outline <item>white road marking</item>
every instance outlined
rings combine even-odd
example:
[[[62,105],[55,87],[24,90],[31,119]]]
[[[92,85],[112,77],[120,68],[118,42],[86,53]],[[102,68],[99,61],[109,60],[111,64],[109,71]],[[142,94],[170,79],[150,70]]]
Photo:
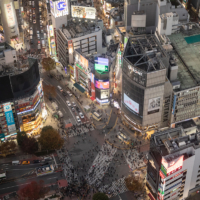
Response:
[[[48,181],[50,179],[54,179],[58,177],[51,177],[53,178],[48,178]]]
[[[4,188],[0,188],[0,190],[9,189],[9,188],[18,187],[20,186],[30,184],[28,183],[24,183],[26,184],[17,185]]]

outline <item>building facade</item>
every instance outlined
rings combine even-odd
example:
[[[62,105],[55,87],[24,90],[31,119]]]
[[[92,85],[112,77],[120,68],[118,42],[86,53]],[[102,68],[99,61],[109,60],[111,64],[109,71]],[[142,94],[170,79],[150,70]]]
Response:
[[[42,126],[42,122],[46,117],[46,113],[45,104],[43,99],[43,95],[42,84],[40,80],[39,70],[37,60],[29,57],[29,68],[24,71],[20,70],[16,70],[13,68],[6,69],[1,71],[0,82],[0,90],[1,94],[0,101],[0,138],[4,139],[11,136],[16,135],[17,131],[24,131],[30,136],[39,134]]]
[[[151,136],[150,145],[150,149],[148,158],[147,171],[147,186],[150,192],[148,196],[153,196],[156,200],[173,199],[178,199],[182,200],[189,196],[190,194],[199,190],[200,188],[200,172],[199,168],[200,164],[200,160],[198,159],[200,152],[200,133],[195,133],[188,135],[180,128],[169,129],[165,131],[158,132]]]

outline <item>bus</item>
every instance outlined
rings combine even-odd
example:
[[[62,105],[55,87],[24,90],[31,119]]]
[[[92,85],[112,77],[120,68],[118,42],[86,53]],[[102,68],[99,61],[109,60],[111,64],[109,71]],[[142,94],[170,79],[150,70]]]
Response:
[[[92,116],[92,117],[98,121],[100,121],[102,119],[102,115],[97,113],[98,112],[94,112]]]

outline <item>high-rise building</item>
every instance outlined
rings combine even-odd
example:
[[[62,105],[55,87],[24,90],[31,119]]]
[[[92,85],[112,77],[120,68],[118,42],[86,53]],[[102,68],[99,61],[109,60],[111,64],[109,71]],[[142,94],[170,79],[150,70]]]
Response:
[[[128,123],[130,127],[132,127],[136,130],[142,132],[153,129],[164,127],[169,125],[170,120],[172,96],[172,87],[167,77],[169,65],[169,58],[167,54],[160,44],[155,35],[139,35],[134,37],[130,37],[128,41],[124,50],[123,58],[122,79],[122,116],[124,123]]]
[[[149,195],[152,199],[161,200],[170,199],[168,200],[177,199],[182,200],[189,196],[191,193],[195,192],[200,189],[200,162],[199,158],[200,154],[200,133],[195,133],[187,135],[181,127],[178,128],[170,129],[161,132],[157,132],[152,135],[150,141],[150,149],[148,157],[147,172],[147,186],[150,192]]]

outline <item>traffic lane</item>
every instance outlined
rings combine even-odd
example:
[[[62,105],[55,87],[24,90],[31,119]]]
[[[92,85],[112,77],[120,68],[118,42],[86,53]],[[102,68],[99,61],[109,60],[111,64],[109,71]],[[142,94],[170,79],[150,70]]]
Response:
[[[56,184],[58,180],[64,179],[64,177],[62,173],[62,177],[60,172],[54,172],[54,173],[42,176],[26,178],[21,179],[6,183],[4,183],[0,184],[0,194],[3,194],[15,191],[18,191],[20,187],[22,187],[28,184],[32,181],[37,181],[43,180],[45,185],[48,186],[53,185],[51,184]]]
[[[43,81],[45,84],[52,85],[56,87],[57,94],[56,99],[55,97],[57,103],[58,103],[59,110],[63,113],[63,117],[67,119],[70,118],[72,123],[75,124],[76,124],[76,121],[75,117],[72,112],[69,108],[66,103],[67,99],[66,98],[62,96],[61,92],[59,91],[57,87],[58,85],[56,81],[48,77],[42,76],[43,77]],[[52,82],[49,82],[50,81]]]

